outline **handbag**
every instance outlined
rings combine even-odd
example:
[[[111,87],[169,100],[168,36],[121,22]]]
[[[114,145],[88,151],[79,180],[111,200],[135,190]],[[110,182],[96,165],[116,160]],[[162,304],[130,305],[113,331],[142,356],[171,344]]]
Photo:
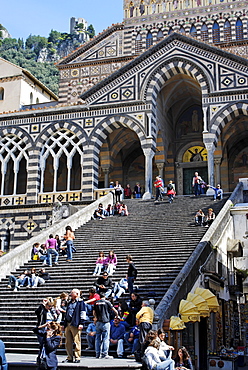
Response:
[[[48,368],[47,361],[46,363],[46,358],[39,358],[38,363],[38,369],[41,370],[47,370]]]
[[[40,356],[38,360],[38,369],[41,370],[47,370],[48,368],[47,362],[46,359],[46,353],[44,345],[43,345]]]

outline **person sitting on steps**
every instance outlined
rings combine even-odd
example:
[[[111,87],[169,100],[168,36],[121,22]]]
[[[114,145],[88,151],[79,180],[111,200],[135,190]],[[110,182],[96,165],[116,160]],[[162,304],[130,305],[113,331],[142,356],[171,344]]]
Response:
[[[195,225],[198,226],[203,226],[204,224],[204,220],[205,216],[204,212],[200,209],[196,212],[195,217]]]
[[[210,208],[209,207],[208,212],[206,216],[206,223],[205,227],[209,227],[213,222],[215,218],[215,213],[214,213],[212,208]]]
[[[94,271],[93,276],[100,275],[103,271],[105,267],[105,261],[106,259],[103,251],[101,251],[100,250],[99,255],[96,261],[96,266]]]

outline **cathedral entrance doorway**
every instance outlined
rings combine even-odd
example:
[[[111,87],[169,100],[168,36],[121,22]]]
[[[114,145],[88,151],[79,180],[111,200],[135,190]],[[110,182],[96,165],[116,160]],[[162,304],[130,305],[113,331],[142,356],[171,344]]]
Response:
[[[136,133],[130,129],[126,128],[119,128],[111,133],[104,142],[101,149],[100,156],[99,181],[99,187],[109,187],[110,182],[120,181],[119,182],[124,189],[128,183],[133,191],[136,182],[140,183],[144,192],[145,180],[145,161],[143,151],[141,147],[139,139]]]
[[[202,179],[207,183],[208,173],[206,165],[205,167],[184,168],[183,171],[183,194],[188,195],[189,195],[193,193],[192,183],[192,179],[194,175],[195,172],[198,172]],[[206,193],[205,192],[205,188],[202,188],[202,194]]]

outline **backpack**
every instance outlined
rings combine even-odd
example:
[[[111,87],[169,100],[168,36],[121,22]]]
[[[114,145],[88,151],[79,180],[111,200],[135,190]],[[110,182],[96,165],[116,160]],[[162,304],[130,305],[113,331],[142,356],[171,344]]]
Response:
[[[172,184],[168,184],[167,186],[167,190],[172,190],[173,189],[173,185]]]

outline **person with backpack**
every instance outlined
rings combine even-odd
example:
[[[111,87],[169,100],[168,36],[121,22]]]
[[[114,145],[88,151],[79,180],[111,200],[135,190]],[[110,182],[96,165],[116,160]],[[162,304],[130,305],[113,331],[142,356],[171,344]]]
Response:
[[[174,199],[176,193],[175,188],[175,186],[171,180],[170,180],[167,186],[167,195],[169,199],[169,203],[172,203]]]

